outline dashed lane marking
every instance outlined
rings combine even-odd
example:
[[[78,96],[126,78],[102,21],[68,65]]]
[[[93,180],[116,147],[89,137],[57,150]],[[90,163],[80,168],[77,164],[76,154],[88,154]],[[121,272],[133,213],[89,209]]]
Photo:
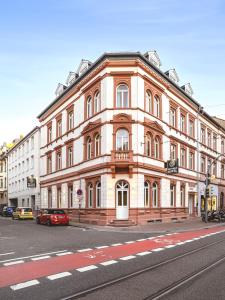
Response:
[[[114,243],[116,244],[112,244],[110,245],[114,247],[124,245],[121,243]]]
[[[126,260],[130,260],[136,258],[136,256],[130,255],[131,256],[127,256],[119,258],[120,260],[124,260],[125,261]]]
[[[7,252],[9,253],[4,253],[0,254],[0,256],[3,256],[15,254],[15,252]]]
[[[24,263],[24,260],[18,260],[20,261],[16,261],[2,264],[5,266],[11,266],[12,265]]]
[[[31,260],[35,261],[45,259],[51,258],[50,257],[48,254],[47,256],[43,256],[32,258]]]
[[[106,266],[118,263],[118,261],[114,260],[109,260],[111,261],[107,261],[100,263],[101,265]]]
[[[152,251],[157,252],[164,250],[166,248],[155,248],[157,249],[152,249]]]
[[[85,272],[91,270],[99,268],[98,267],[94,265],[89,265],[89,266],[76,269],[77,271],[81,272]]]
[[[61,256],[73,254],[73,252],[68,252],[70,251],[56,254],[57,256]]]
[[[11,289],[15,291],[21,289],[32,286],[40,284],[39,283],[39,281],[37,280],[33,280],[29,281],[26,282],[22,283],[21,283],[14,285],[10,286]]]
[[[142,252],[135,254],[139,256],[143,256],[147,255],[151,253],[150,251],[146,251]]]
[[[70,272],[62,272],[60,273],[59,273],[52,275],[46,277],[50,280],[54,280],[58,279],[72,275]]]
[[[87,249],[82,249],[76,251],[78,252],[82,252],[91,251],[93,249],[89,248],[85,248]]]
[[[167,248],[169,249],[170,248],[176,247],[176,245],[168,245],[164,247]]]
[[[67,251],[68,250],[59,250],[61,251],[57,251],[45,253],[38,254],[29,256],[19,257],[11,259],[7,259],[7,260],[0,261],[0,263],[3,263],[12,261],[16,261],[16,260],[29,258],[38,257],[42,256],[47,255],[53,254],[60,253]]]
[[[135,240],[138,242],[145,241],[147,239],[143,238],[141,239]]]
[[[102,249],[110,247],[106,245],[104,246],[100,246],[94,247],[97,249]]]
[[[125,244],[131,244],[136,242],[134,241],[127,241],[129,242],[125,242]]]

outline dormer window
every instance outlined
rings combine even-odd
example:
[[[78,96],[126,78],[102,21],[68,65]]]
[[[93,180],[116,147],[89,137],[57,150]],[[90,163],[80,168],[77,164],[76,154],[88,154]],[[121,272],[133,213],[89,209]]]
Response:
[[[117,87],[116,98],[116,107],[119,108],[128,108],[129,106],[129,90],[127,85],[125,84],[121,84]]]

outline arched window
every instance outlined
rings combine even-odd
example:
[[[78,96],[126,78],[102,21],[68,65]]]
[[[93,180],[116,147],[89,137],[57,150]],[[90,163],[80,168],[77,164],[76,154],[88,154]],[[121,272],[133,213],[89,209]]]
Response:
[[[181,186],[180,191],[180,205],[181,207],[185,206],[185,187],[183,186]]]
[[[98,133],[95,137],[95,157],[99,156],[100,154],[100,136]]]
[[[148,91],[147,89],[146,94],[146,111],[150,113],[152,113],[152,95],[149,89]]]
[[[155,158],[158,158],[156,159],[160,158],[160,141],[158,137],[156,137],[154,141],[154,154]]]
[[[96,207],[101,207],[101,184],[102,183],[98,182],[96,184]]]
[[[100,95],[99,91],[96,91],[95,95],[94,96],[94,112],[95,114],[99,112],[100,110]]]
[[[144,205],[145,207],[149,207],[149,185],[148,181],[145,181],[144,184]]]
[[[90,95],[87,99],[87,118],[90,118],[92,115],[92,99]]]
[[[152,155],[152,136],[148,133],[147,132],[146,139],[146,155],[149,157],[153,156]]]
[[[90,183],[88,186],[88,207],[91,208],[93,207],[93,185]]]
[[[129,96],[128,86],[125,84],[121,84],[117,87],[116,96],[116,107],[119,108],[125,108],[129,107],[129,99],[128,94]]]
[[[88,137],[87,140],[87,159],[90,159],[91,157],[91,150],[92,142],[90,137]]]
[[[152,186],[152,203],[153,207],[158,207],[158,186],[156,182],[154,182]]]
[[[158,96],[156,96],[158,95],[154,96],[154,115],[159,118],[160,116],[160,100]]]
[[[116,150],[119,151],[127,151],[129,148],[129,134],[127,130],[125,129],[119,129],[116,134]]]

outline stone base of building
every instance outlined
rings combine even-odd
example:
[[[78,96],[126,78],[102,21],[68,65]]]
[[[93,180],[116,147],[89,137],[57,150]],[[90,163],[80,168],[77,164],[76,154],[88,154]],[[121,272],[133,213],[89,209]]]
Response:
[[[119,222],[116,218],[116,209],[80,209],[82,210],[74,209],[65,209],[69,216],[71,221],[89,224],[100,225],[108,225],[112,226],[116,224],[118,227],[120,223],[124,226],[141,225],[157,222],[173,222],[188,219],[195,215],[189,215],[188,208],[158,208],[150,209],[142,208],[144,209],[138,208],[130,208],[129,213],[129,217],[125,223],[126,220],[120,220],[124,222]]]

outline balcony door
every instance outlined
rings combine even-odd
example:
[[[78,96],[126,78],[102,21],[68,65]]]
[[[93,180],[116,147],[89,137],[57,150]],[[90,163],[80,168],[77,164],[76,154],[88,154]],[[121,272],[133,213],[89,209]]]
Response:
[[[127,182],[123,180],[122,180],[118,182],[116,186],[116,218],[119,219],[128,219],[129,215],[129,186]]]

